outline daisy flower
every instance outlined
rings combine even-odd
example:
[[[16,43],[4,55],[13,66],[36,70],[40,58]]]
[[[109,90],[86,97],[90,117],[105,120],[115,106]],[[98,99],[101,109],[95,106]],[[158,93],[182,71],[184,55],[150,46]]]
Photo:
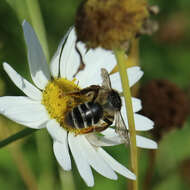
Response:
[[[86,65],[84,70],[80,72],[73,78],[80,64],[80,57],[78,52],[75,47],[76,43],[76,35],[74,29],[70,29],[61,42],[56,52],[51,61],[50,68],[48,66],[42,48],[36,35],[30,24],[25,21],[23,23],[24,38],[27,46],[28,54],[28,60],[31,76],[34,84],[32,84],[22,77],[7,63],[3,63],[4,69],[14,83],[26,96],[8,96],[0,97],[0,113],[12,120],[27,127],[37,129],[46,128],[53,139],[53,150],[56,158],[61,167],[65,170],[71,170],[71,160],[69,150],[71,152],[79,172],[81,176],[88,186],[94,186],[94,180],[91,167],[104,176],[111,179],[116,180],[117,178],[116,172],[130,179],[135,180],[136,176],[107,153],[103,150],[102,146],[112,146],[122,143],[120,137],[116,134],[114,129],[109,128],[102,132],[102,136],[98,136],[94,133],[77,135],[65,127],[63,123],[64,117],[69,105],[71,107],[77,106],[75,100],[70,96],[65,93],[72,92],[78,89],[87,87],[93,84],[97,85],[101,85],[102,81],[101,76],[101,68],[105,68],[110,73],[116,64],[115,56],[109,51],[104,50],[100,48],[93,50],[86,51],[84,44],[77,42],[77,47],[81,54]],[[153,128],[153,122],[147,118],[137,113],[141,108],[141,100],[132,98],[136,130],[141,131],[145,131]],[[143,73],[138,66],[127,69],[127,72],[131,87],[140,79]],[[157,144],[152,140],[136,135],[137,146],[144,148],[156,148]],[[113,88],[121,92],[122,90],[119,74],[115,73],[110,76]],[[123,105],[121,112],[124,118],[127,125],[126,111]]]

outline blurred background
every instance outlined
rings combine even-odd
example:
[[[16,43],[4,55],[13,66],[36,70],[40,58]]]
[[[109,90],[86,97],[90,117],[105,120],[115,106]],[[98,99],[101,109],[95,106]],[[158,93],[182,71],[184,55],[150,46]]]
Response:
[[[159,142],[159,149],[155,151],[139,149],[139,189],[166,190],[170,189],[175,190],[190,190],[190,122],[188,119],[188,112],[190,92],[190,11],[190,0],[175,0],[171,1],[159,0],[152,0],[150,4],[157,4],[160,8],[160,14],[151,18],[159,23],[159,30],[152,36],[144,36],[140,38],[138,63],[145,72],[144,77],[134,91],[135,95],[140,97],[145,100],[143,104],[145,108],[143,113],[156,121],[156,131],[143,134],[150,136]],[[0,0],[0,96],[9,95],[23,95],[13,84],[3,70],[2,64],[5,60],[24,77],[31,81],[28,66],[25,46],[21,24],[24,19],[35,25],[37,31],[38,29],[37,25],[31,15],[39,14],[38,9],[40,7],[42,19],[44,23],[46,36],[49,49],[49,56],[46,51],[46,56],[51,57],[55,51],[60,41],[70,26],[74,24],[76,10],[81,1],[71,0],[56,0],[52,1],[42,0],[33,0],[33,4],[30,4],[31,0]],[[89,189],[81,179],[74,163],[72,172],[65,172],[60,169],[54,157],[52,150],[52,141],[45,130],[41,130],[6,147],[0,149],[0,189],[37,190],[37,189],[56,190],[61,190]],[[128,189],[127,180],[120,175],[117,182],[107,179],[93,171],[95,178],[95,185],[92,189],[107,189],[111,190],[122,189]],[[14,123],[0,115],[0,140],[4,139],[12,134],[24,128],[24,127]],[[123,145],[112,147],[105,149],[114,157],[129,168],[130,167],[129,152]],[[168,117],[166,125],[159,114],[163,112]],[[154,105],[154,102],[159,102],[167,93],[167,102],[162,102]],[[163,111],[162,108],[166,110],[169,106],[170,111]],[[147,106],[150,101],[152,106]]]

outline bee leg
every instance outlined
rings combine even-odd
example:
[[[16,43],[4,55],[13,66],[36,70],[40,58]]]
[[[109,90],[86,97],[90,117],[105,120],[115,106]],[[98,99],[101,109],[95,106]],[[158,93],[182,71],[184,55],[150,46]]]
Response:
[[[98,91],[99,93],[100,86],[94,85],[92,85],[88,87],[83,89],[77,93],[80,95],[82,95],[88,97],[88,99],[92,102],[94,102],[97,96],[98,96]]]
[[[96,132],[100,132],[108,128],[113,122],[108,119],[109,118],[104,118],[103,121],[104,121],[104,125],[103,125],[100,127],[95,127],[93,131]]]
[[[85,94],[89,92],[90,91],[98,91],[100,88],[100,86],[96,85],[92,85],[88,87],[81,90],[80,92],[81,94]]]
[[[76,91],[72,92],[68,92],[64,93],[64,95],[71,96],[80,96],[81,95],[80,91]]]
[[[88,127],[90,128],[85,128],[78,132],[80,133],[77,134],[86,134],[90,133],[94,131],[94,127]]]
[[[110,126],[108,125],[104,125],[106,126],[94,127],[88,127],[90,128],[83,130],[85,131],[80,132],[80,134],[86,134],[94,132],[100,132],[104,130]],[[77,135],[78,135],[78,134],[77,133]]]
[[[93,132],[94,131],[95,132],[99,132],[103,131],[109,127],[109,125],[105,125],[107,126],[99,127],[94,128]]]
[[[98,95],[98,91],[99,93],[100,86],[94,85],[92,85],[88,87],[81,90],[76,91],[74,92],[70,92],[65,95],[77,96],[81,96],[82,95],[88,97],[93,103]]]
[[[112,125],[113,122],[107,118],[102,119],[107,123],[108,126]]]
[[[80,91],[81,95],[85,95],[91,99],[93,100],[91,100],[93,103],[98,95],[98,91],[99,93],[100,86],[96,85],[92,85],[88,87],[83,89]]]

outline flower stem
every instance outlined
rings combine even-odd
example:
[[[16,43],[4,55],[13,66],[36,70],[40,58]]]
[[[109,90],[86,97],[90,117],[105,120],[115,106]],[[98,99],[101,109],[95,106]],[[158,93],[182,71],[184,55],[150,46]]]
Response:
[[[137,178],[138,176],[138,165],[137,157],[136,138],[136,133],[134,119],[134,115],[131,98],[131,94],[130,90],[128,77],[126,73],[126,65],[125,65],[127,57],[124,50],[114,50],[117,61],[119,71],[121,79],[122,86],[124,98],[125,99],[127,114],[128,122],[130,137],[130,142],[131,160],[132,170],[135,174]],[[138,190],[138,178],[134,181],[132,181],[133,190]]]
[[[36,145],[37,143],[39,161],[38,161],[40,165],[40,177],[38,181],[38,189],[41,189],[50,190],[54,189],[54,177],[53,159],[54,161],[52,153],[50,150],[52,145],[50,137],[46,129],[42,129],[38,131],[35,136],[36,138]]]
[[[25,155],[22,151],[22,146],[21,148],[20,144],[14,144],[14,146],[10,146],[9,149],[8,149],[11,154],[14,161],[21,177],[25,185],[27,190],[38,190],[36,177],[35,176],[32,171],[26,159]]]
[[[22,138],[31,134],[36,131],[38,130],[35,129],[27,128],[25,129],[20,131],[13,135],[12,135],[9,137],[1,141],[0,142],[0,148],[1,148],[13,142]]]
[[[144,182],[143,187],[144,190],[151,189],[151,183],[154,173],[156,158],[157,150],[150,150],[149,155],[149,157],[148,168],[147,168]]]
[[[128,56],[127,63],[126,61],[127,67],[138,66],[139,64],[139,39],[132,39],[131,41],[130,54]],[[139,87],[139,83],[137,83],[131,88],[131,92],[133,96],[137,96],[138,95]]]
[[[67,171],[59,170],[59,174],[61,182],[61,190],[67,190],[69,186],[69,190],[73,190],[77,189],[75,188],[73,176],[72,171]]]

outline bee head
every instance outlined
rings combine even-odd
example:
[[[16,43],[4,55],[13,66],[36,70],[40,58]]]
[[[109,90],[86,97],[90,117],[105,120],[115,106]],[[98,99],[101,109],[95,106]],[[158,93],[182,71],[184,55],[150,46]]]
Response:
[[[120,96],[118,92],[114,90],[112,90],[108,93],[107,102],[107,106],[114,111],[120,111],[122,105]]]

